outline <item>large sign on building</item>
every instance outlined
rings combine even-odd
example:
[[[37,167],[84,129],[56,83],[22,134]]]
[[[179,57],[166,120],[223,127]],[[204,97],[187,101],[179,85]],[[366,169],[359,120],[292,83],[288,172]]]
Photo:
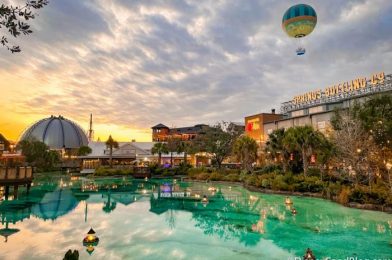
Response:
[[[282,114],[295,110],[312,106],[319,104],[334,102],[354,97],[357,97],[377,92],[392,90],[392,75],[387,75],[383,72],[372,74],[369,78],[362,77],[349,81],[326,87],[325,89],[320,89],[296,96],[290,101],[283,103],[281,109]]]

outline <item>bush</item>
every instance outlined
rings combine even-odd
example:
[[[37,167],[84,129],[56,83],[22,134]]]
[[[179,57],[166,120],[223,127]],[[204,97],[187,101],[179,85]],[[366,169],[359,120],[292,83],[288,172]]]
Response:
[[[175,174],[175,169],[171,168],[164,168],[162,171],[162,176],[167,177],[174,176]]]
[[[224,180],[227,181],[233,182],[237,182],[241,179],[240,178],[238,174],[230,174],[226,176],[224,176]]]
[[[373,204],[384,205],[389,199],[388,200],[389,195],[387,190],[383,187],[379,186],[375,186],[371,191],[368,187],[361,187],[361,186],[353,189],[349,197],[349,201],[364,204]]]
[[[215,172],[211,174],[210,173],[209,180],[214,181],[220,181],[224,179],[224,175],[218,172]]]
[[[256,186],[257,180],[256,176],[250,175],[246,176],[245,176],[243,180],[246,186],[247,185]]]
[[[207,180],[209,178],[209,174],[207,173],[202,173],[195,175],[195,178],[198,180]]]
[[[254,171],[254,173],[259,174],[271,173],[273,172],[278,173],[282,173],[282,168],[278,165],[270,164],[272,165],[267,165]]]
[[[100,167],[96,169],[94,175],[97,176],[110,176],[127,175],[131,175],[134,173],[133,169],[118,169],[106,167]]]
[[[284,180],[284,176],[282,175],[278,175],[273,179],[272,184],[272,189],[276,190],[280,190],[287,191],[289,190],[289,186]]]
[[[338,200],[337,201],[342,204],[345,205],[349,202],[349,198],[351,195],[351,191],[349,187],[344,187],[341,191],[338,196]]]
[[[308,171],[308,176],[312,176],[319,177],[321,176],[321,173],[319,168],[309,168]]]

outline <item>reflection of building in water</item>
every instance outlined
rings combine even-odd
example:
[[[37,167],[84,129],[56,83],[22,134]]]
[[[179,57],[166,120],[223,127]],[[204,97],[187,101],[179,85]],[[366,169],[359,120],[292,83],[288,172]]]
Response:
[[[67,189],[58,189],[54,191],[46,193],[40,202],[32,206],[32,214],[42,219],[46,220],[51,219],[49,220],[54,220],[61,216],[65,215],[72,210],[78,205],[78,201],[73,195],[71,190]]]

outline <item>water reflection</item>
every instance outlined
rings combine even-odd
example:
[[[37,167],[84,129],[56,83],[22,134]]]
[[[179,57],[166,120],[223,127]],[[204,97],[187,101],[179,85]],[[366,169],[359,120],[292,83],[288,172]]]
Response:
[[[89,204],[97,205],[100,212],[104,212],[104,219],[110,217],[121,206],[132,208],[131,204],[149,202],[149,211],[155,216],[163,218],[167,226],[172,230],[185,228],[178,223],[177,218],[182,217],[181,212],[186,212],[191,216],[189,223],[201,231],[206,236],[216,237],[224,241],[235,241],[247,247],[254,247],[264,240],[272,241],[278,246],[296,254],[303,254],[304,250],[309,247],[315,250],[317,257],[336,248],[347,246],[340,241],[349,241],[354,247],[344,252],[353,253],[360,248],[357,244],[364,241],[373,240],[373,246],[379,247],[380,252],[386,252],[391,249],[390,243],[392,234],[392,218],[378,217],[382,213],[368,212],[344,208],[335,204],[317,199],[291,198],[289,204],[283,196],[271,195],[262,195],[249,192],[239,187],[230,187],[222,185],[193,184],[169,181],[118,179],[104,179],[92,180],[84,178],[63,179],[59,181],[44,180],[35,182],[28,196],[22,194],[17,200],[0,202],[0,216],[3,227],[0,231],[0,235],[7,241],[15,234],[23,232],[16,224],[32,216],[45,221],[54,221],[72,212],[80,203],[84,203],[84,222],[89,222],[88,217]],[[203,203],[203,197],[207,198],[208,203]],[[297,214],[292,213],[293,208],[297,209]]]

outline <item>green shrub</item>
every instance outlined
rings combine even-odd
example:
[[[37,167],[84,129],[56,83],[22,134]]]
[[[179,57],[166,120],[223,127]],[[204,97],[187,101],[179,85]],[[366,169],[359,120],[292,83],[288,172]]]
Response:
[[[254,171],[257,174],[274,173],[272,172],[278,173],[282,173],[282,168],[278,165],[270,164],[272,165],[267,165]]]
[[[132,175],[134,171],[132,170],[134,169],[118,169],[106,167],[100,167],[95,170],[94,176],[110,176],[127,175]]]
[[[210,174],[209,179],[209,180],[214,181],[220,181],[224,180],[224,175],[218,172],[214,172]]]
[[[167,177],[174,176],[175,174],[175,169],[171,168],[164,168],[162,172],[162,176]]]
[[[204,172],[196,175],[195,174],[195,178],[198,180],[207,180],[209,178],[210,174]]]
[[[248,185],[256,186],[257,182],[257,180],[256,176],[250,175],[248,176],[246,176],[244,180],[245,184]]]
[[[238,174],[231,174],[224,176],[224,180],[227,181],[234,182],[238,182],[240,179]]]
[[[309,168],[308,171],[308,176],[314,176],[319,177],[321,176],[320,169],[318,168],[312,167],[314,168]]]
[[[269,179],[261,179],[261,187],[266,189],[270,189],[271,187],[271,183]]]
[[[370,191],[369,187],[364,187],[360,186],[353,189],[349,197],[349,201],[351,202],[355,202],[363,204],[370,204],[385,205],[389,200],[389,196],[388,192],[385,188],[380,186],[376,186],[371,190]]]
[[[282,175],[277,175],[273,180],[271,185],[272,189],[276,190],[280,190],[287,191],[289,190],[289,186],[284,180],[284,176]]]

